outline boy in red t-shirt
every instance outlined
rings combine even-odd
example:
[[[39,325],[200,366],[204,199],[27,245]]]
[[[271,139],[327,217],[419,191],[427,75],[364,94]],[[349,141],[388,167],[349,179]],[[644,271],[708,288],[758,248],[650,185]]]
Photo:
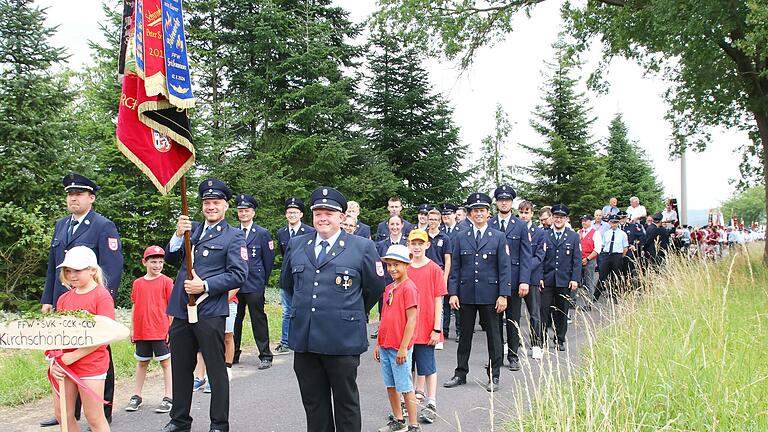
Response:
[[[418,316],[417,325],[413,338],[414,345],[412,359],[415,365],[414,378],[416,385],[416,393],[423,395],[426,405],[419,414],[419,421],[432,424],[436,419],[436,406],[437,372],[435,354],[435,347],[441,338],[441,325],[443,297],[448,294],[443,272],[439,265],[427,257],[425,253],[431,244],[427,232],[420,229],[414,229],[408,235],[408,247],[412,256],[411,264],[407,270],[408,278],[415,284],[418,294]]]
[[[394,281],[386,287],[383,295],[381,316],[377,341],[373,354],[376,361],[380,362],[383,376],[393,414],[392,419],[383,430],[390,432],[409,431],[420,431],[416,416],[411,414],[407,428],[404,418],[404,414],[400,402],[400,393],[404,397],[407,412],[416,413],[416,402],[411,371],[411,363],[414,333],[417,326],[418,314],[418,292],[413,282],[408,279],[407,271],[410,261],[410,252],[406,246],[397,244],[389,247],[381,260],[387,264],[387,270]]]
[[[160,246],[150,246],[144,251],[142,263],[147,269],[146,275],[133,281],[131,298],[133,305],[132,314],[131,340],[135,345],[135,357],[138,362],[136,372],[135,393],[130,399],[125,411],[137,411],[143,401],[141,395],[149,363],[153,358],[159,361],[163,371],[164,379],[164,396],[159,406],[154,411],[158,413],[168,413],[172,406],[172,398],[170,352],[168,344],[168,331],[172,318],[166,314],[166,310],[173,286],[173,280],[162,273],[165,253]]]

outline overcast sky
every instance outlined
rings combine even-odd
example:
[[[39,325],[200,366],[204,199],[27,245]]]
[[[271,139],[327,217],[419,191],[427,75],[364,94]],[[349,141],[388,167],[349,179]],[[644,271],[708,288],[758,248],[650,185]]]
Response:
[[[551,0],[536,7],[530,19],[521,14],[517,20],[514,33],[492,48],[479,50],[471,70],[460,73],[455,63],[425,58],[425,64],[436,90],[442,92],[454,109],[454,119],[461,131],[461,139],[475,153],[479,150],[481,138],[493,132],[495,105],[501,103],[514,127],[508,145],[509,163],[523,164],[529,156],[516,144],[521,143],[533,145],[542,144],[542,139],[529,125],[532,112],[540,101],[545,62],[553,58],[552,45],[562,24],[559,14],[560,0]],[[631,138],[646,150],[664,186],[666,195],[680,197],[680,162],[668,159],[670,126],[663,120],[667,107],[660,96],[667,87],[664,81],[655,77],[644,77],[641,69],[631,62],[619,60],[613,63],[607,78],[611,85],[611,92],[600,97],[588,92],[589,101],[597,120],[593,128],[593,137],[598,143],[606,137],[609,123],[617,111],[623,113]],[[731,196],[732,189],[727,180],[739,177],[737,146],[748,139],[745,133],[715,129],[712,142],[703,154],[688,153],[688,210],[714,207]],[[76,8],[68,1],[38,0],[38,4],[48,7],[48,24],[60,26],[52,44],[65,47],[71,55],[70,64],[76,66],[90,61],[87,40],[101,40],[98,24],[104,19],[99,0],[79,0]],[[375,8],[375,0],[336,0],[337,4],[350,11],[352,20],[362,22]],[[590,67],[588,62],[583,73],[586,78]],[[598,58],[587,59],[593,65]]]

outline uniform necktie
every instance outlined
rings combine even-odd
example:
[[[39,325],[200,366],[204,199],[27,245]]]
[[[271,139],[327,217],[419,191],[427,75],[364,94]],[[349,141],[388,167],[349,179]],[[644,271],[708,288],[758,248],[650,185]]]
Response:
[[[296,232],[295,230],[291,228],[290,231],[290,238],[293,238],[295,236]]]
[[[204,239],[206,236],[210,231],[213,227],[211,226],[206,226],[200,238],[200,240]]]
[[[556,241],[560,242],[558,241],[560,241],[561,235],[563,233],[557,232],[556,233]]]
[[[326,256],[326,250],[329,245],[329,243],[325,240],[324,240],[320,242],[321,248],[321,249],[318,254],[317,259],[317,263],[320,264],[322,263]]]
[[[67,233],[67,242],[71,241],[76,226],[78,225],[79,221],[75,219],[71,219],[69,227]]]
[[[480,230],[477,230],[475,240],[476,238],[476,242],[479,246],[479,244],[481,240],[482,235]]]
[[[249,232],[248,228],[243,227],[242,230],[247,241],[248,234],[248,230]]]
[[[506,231],[506,222],[505,220],[501,220],[500,227],[501,225],[501,231],[504,232]]]
[[[613,248],[615,239],[615,236],[616,230],[612,230],[612,234],[611,239],[609,245],[609,253],[613,253],[614,252]]]

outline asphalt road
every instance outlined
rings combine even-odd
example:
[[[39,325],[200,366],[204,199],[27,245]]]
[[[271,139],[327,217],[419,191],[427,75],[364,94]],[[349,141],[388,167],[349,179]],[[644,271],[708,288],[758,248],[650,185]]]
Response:
[[[600,316],[598,309],[588,313],[577,310],[568,332],[567,352],[558,352],[552,348],[546,349],[543,361],[533,360],[521,350],[522,371],[513,372],[504,367],[501,372],[500,390],[492,395],[483,388],[488,380],[483,366],[487,358],[486,337],[478,326],[473,338],[473,347],[467,384],[453,389],[443,388],[441,384],[452,376],[456,363],[456,343],[451,339],[445,342],[445,349],[437,352],[438,376],[437,409],[439,418],[433,425],[421,425],[424,431],[501,431],[528,409],[538,387],[541,370],[552,370],[567,373],[575,363],[576,354],[588,341],[586,328],[594,327]],[[307,427],[297,382],[292,367],[293,355],[276,356],[272,368],[262,371],[256,369],[257,358],[255,349],[243,353],[240,364],[235,365],[230,390],[230,423],[232,431],[262,432],[281,431],[306,431]],[[156,372],[149,377],[143,393],[144,405],[136,412],[127,412],[123,410],[133,392],[133,380],[118,381],[112,427],[113,432],[159,431],[169,420],[168,414],[156,414],[153,410],[162,397],[161,376]],[[362,355],[358,376],[363,424],[363,431],[375,431],[386,424],[390,410],[378,363],[374,361],[370,350]],[[20,407],[0,409],[0,417],[7,419],[6,430],[19,431],[52,431],[37,427],[37,421],[50,416],[50,401],[44,400]],[[209,395],[199,392],[194,395],[192,407],[193,431],[207,432],[209,428],[208,413]],[[522,322],[527,324],[527,316],[524,310]]]

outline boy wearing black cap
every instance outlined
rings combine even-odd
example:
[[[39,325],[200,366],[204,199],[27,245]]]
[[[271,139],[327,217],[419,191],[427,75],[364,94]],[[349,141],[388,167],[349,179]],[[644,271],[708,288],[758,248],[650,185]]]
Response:
[[[229,314],[228,295],[230,290],[242,287],[248,274],[248,252],[242,231],[229,225],[225,219],[231,192],[225,183],[215,179],[207,179],[200,184],[199,189],[205,223],[192,223],[187,215],[179,216],[175,232],[166,248],[166,261],[180,266],[167,311],[174,318],[169,331],[173,369],[173,406],[170,412],[171,421],[164,427],[163,432],[187,432],[191,430],[192,420],[190,413],[193,383],[193,372],[198,351],[202,352],[212,390],[210,406],[210,432],[229,431],[229,382],[225,364],[224,337],[226,319]],[[183,236],[186,231],[190,231],[193,260],[192,279],[186,279],[187,262],[183,259],[185,254]],[[190,294],[196,296],[198,323],[189,323],[187,305]]]
[[[304,203],[302,199],[297,197],[290,197],[285,200],[285,216],[287,221],[287,225],[280,228],[277,232],[277,236],[280,247],[281,256],[285,256],[288,243],[293,238],[300,235],[312,233],[315,231],[312,227],[302,222],[304,207]],[[282,321],[280,342],[272,351],[274,355],[280,355],[289,354],[291,351],[288,345],[288,337],[290,321],[291,299],[284,288],[281,285],[280,295],[282,310]]]
[[[570,293],[575,292],[581,280],[581,244],[578,234],[566,226],[567,217],[569,213],[568,207],[562,204],[558,204],[551,207],[552,217],[552,228],[545,237],[543,245],[545,253],[543,264],[543,275],[544,287],[541,293],[541,315],[544,327],[543,336],[546,340],[546,325],[551,324],[555,332],[554,340],[559,351],[565,351],[565,339],[567,331],[567,319],[570,306]]]
[[[498,315],[507,308],[507,299],[511,294],[511,266],[509,249],[503,233],[490,227],[487,223],[491,201],[488,195],[481,193],[473,193],[468,197],[466,205],[469,209],[473,227],[458,234],[453,246],[452,257],[452,266],[449,278],[448,294],[451,308],[461,310],[460,324],[462,337],[459,342],[457,353],[457,365],[453,377],[442,385],[447,388],[466,384],[469,368],[468,364],[472,345],[472,339],[476,318],[479,313],[481,322],[497,323]],[[503,348],[498,325],[486,325],[486,335],[491,368],[487,390],[492,392],[498,390]]]
[[[266,369],[272,366],[272,355],[269,345],[269,332],[267,315],[264,310],[265,302],[265,289],[273,268],[275,256],[274,243],[268,230],[254,223],[255,209],[259,206],[253,196],[246,194],[240,194],[236,199],[238,218],[240,222],[240,228],[246,237],[245,241],[248,254],[248,275],[245,282],[237,293],[237,310],[234,325],[234,352],[233,363],[239,363],[242,328],[246,307],[250,315],[253,336],[259,351],[259,360],[258,369]]]

